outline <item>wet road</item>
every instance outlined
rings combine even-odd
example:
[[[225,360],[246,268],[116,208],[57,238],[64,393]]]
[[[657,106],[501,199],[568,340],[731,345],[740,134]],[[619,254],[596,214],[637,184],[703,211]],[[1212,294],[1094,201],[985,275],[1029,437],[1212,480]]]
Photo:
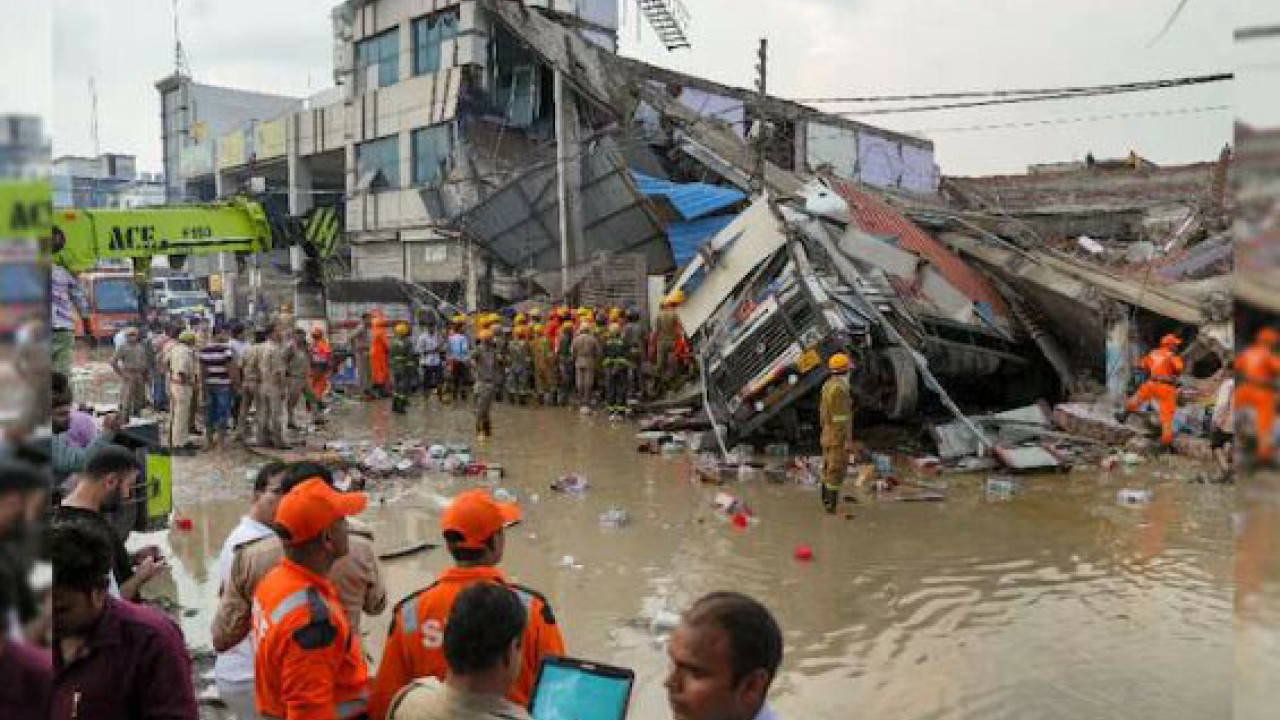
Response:
[[[1077,473],[1026,478],[1024,492],[1005,502],[985,498],[980,477],[949,478],[946,503],[906,503],[863,499],[851,519],[822,515],[815,488],[754,480],[717,488],[689,483],[689,460],[637,454],[633,426],[573,412],[497,407],[495,439],[474,449],[477,460],[505,465],[503,486],[517,493],[527,516],[509,543],[504,567],[512,577],[544,593],[555,607],[572,654],[635,668],[639,680],[630,718],[669,718],[662,685],[667,659],[653,617],[680,609],[705,592],[732,588],[760,598],[775,612],[786,634],[786,659],[771,697],[783,717],[839,719],[1151,718],[1197,720],[1230,716],[1233,701],[1263,714],[1264,678],[1275,678],[1280,613],[1265,613],[1260,601],[1233,634],[1233,578],[1244,570],[1232,560],[1236,544],[1235,489],[1189,484],[1186,461],[1160,461],[1128,474]],[[178,509],[194,520],[194,529],[134,538],[134,544],[158,541],[172,552],[174,571],[154,588],[189,609],[183,625],[192,647],[208,647],[208,623],[217,588],[212,585],[213,559],[250,499],[244,472],[262,461],[239,450],[178,461],[175,474]],[[364,519],[374,525],[382,551],[438,538],[438,509],[445,498],[478,482],[430,476],[419,481],[371,483],[374,504]],[[470,443],[471,416],[466,412],[413,410],[403,423],[384,404],[338,408],[326,439]],[[448,559],[441,551],[385,563],[392,602],[429,582]],[[1257,592],[1279,593],[1273,535],[1258,533]],[[711,505],[721,490],[745,497],[759,521],[740,531]],[[584,474],[592,486],[581,498],[551,493],[547,485],[566,471]],[[390,612],[365,623],[367,651],[378,658]],[[1117,506],[1118,489],[1152,488],[1156,499],[1142,508]],[[601,529],[597,517],[612,506],[628,509],[632,522],[620,530]],[[1233,683],[1234,642],[1255,673]],[[814,561],[799,563],[791,554],[798,543],[813,545]]]

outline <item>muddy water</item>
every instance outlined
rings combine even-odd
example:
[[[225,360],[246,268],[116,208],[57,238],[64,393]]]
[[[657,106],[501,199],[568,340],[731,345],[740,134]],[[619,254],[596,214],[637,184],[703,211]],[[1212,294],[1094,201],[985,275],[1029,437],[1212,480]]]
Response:
[[[1280,474],[1258,475],[1242,489],[1240,495],[1239,532],[1235,556],[1236,618],[1235,637],[1236,667],[1234,705],[1237,720],[1264,720],[1277,716],[1276,678],[1280,676]]]
[[[1233,684],[1233,551],[1235,490],[1185,483],[1189,468],[1165,460],[1128,475],[1083,472],[1028,478],[1022,493],[1004,502],[985,497],[981,478],[950,478],[946,502],[921,504],[862,499],[849,517],[823,515],[815,489],[753,480],[720,488],[690,484],[688,460],[637,454],[631,426],[568,411],[498,407],[495,439],[474,449],[478,459],[506,466],[504,486],[518,494],[527,517],[509,542],[504,567],[514,578],[543,592],[555,608],[572,654],[631,667],[639,677],[631,718],[669,718],[662,687],[666,662],[657,615],[677,611],[705,592],[728,588],[752,594],[773,609],[786,633],[786,659],[772,696],[783,717],[840,719],[1152,718],[1197,720],[1229,716],[1233,702],[1261,701],[1278,665],[1255,660],[1254,685]],[[207,647],[214,557],[249,501],[245,471],[261,461],[239,451],[179,461],[176,474],[179,510],[194,520],[194,530],[135,538],[133,543],[158,542],[172,552],[175,570],[155,588],[187,608],[183,626],[192,647]],[[418,482],[377,485],[365,520],[375,526],[381,550],[437,539],[438,508],[446,497],[478,483],[429,477]],[[470,414],[414,408],[407,420],[394,419],[384,405],[336,410],[328,437],[347,440],[469,442]],[[440,551],[385,563],[392,601],[427,584],[448,561]],[[1234,634],[1254,659],[1277,651],[1280,617],[1259,611]],[[742,496],[754,507],[759,521],[740,531],[718,514],[710,501],[721,489]],[[581,498],[554,494],[547,484],[566,471],[584,474],[592,486]],[[367,652],[378,658],[390,612],[365,622]],[[1155,502],[1135,508],[1117,506],[1116,493],[1123,487],[1152,488]],[[621,530],[601,529],[597,517],[612,506],[628,509],[632,522]],[[1277,577],[1274,552],[1261,552],[1257,577]],[[814,547],[812,563],[793,560],[793,548],[803,542]],[[1280,589],[1258,579],[1259,593]]]

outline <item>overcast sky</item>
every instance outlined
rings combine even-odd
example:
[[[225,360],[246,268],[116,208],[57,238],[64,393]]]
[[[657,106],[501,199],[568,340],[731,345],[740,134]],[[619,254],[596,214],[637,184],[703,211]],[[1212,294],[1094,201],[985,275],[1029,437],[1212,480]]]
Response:
[[[1169,33],[1152,43],[1180,0],[1077,0],[1069,4],[1035,0],[683,0],[692,15],[692,50],[664,51],[648,28],[637,24],[633,0],[628,1],[622,35],[622,53],[739,86],[751,86],[757,38],[767,36],[771,42],[770,91],[786,97],[837,96],[1113,83],[1217,72],[1243,65],[1242,77],[1260,87],[1280,88],[1279,42],[1261,42],[1243,51],[1233,45],[1230,32],[1237,23],[1276,22],[1274,0],[1239,0],[1235,18],[1223,10],[1224,0],[1190,0]],[[51,115],[55,154],[91,154],[89,78],[97,83],[101,150],[137,154],[141,168],[155,170],[161,165],[158,95],[153,84],[173,68],[173,0],[53,0],[51,12],[23,0],[0,0],[0,6],[37,15],[33,33],[0,24],[0,44],[28,56],[19,73],[0,82],[0,110],[27,109]],[[1030,163],[1122,155],[1132,149],[1160,164],[1212,159],[1230,138],[1235,110],[1209,109],[1233,105],[1252,123],[1280,125],[1280,98],[1225,84],[1124,96],[859,119],[934,139],[944,174],[1020,172]],[[192,72],[197,81],[302,96],[332,84],[331,3],[320,0],[180,0],[181,32]],[[40,37],[41,22],[56,38],[50,60],[48,36]],[[977,126],[1049,122],[1054,124],[982,129]],[[52,93],[40,80],[52,77]]]

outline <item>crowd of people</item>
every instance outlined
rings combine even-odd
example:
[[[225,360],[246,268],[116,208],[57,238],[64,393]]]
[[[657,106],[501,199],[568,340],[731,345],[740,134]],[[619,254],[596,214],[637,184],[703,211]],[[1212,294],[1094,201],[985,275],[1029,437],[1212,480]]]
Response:
[[[349,390],[364,400],[390,399],[393,411],[407,414],[415,397],[449,404],[474,403],[477,434],[492,433],[491,408],[496,401],[524,405],[599,407],[614,415],[628,414],[638,400],[657,396],[679,387],[692,371],[692,359],[676,311],[684,296],[678,291],[665,299],[651,331],[637,309],[552,307],[444,316],[432,311],[413,321],[390,322],[380,313],[366,313],[345,343],[335,349],[321,323],[303,330],[287,307],[261,327],[153,324],[146,334],[135,326],[120,331],[110,362],[121,386],[119,411],[124,423],[150,409],[167,414],[163,442],[180,453],[200,449],[193,439],[202,433],[208,450],[224,446],[233,436],[241,443],[288,449],[290,432],[302,429],[304,408],[315,423],[322,423],[333,376],[349,358],[355,370]]]
[[[526,719],[542,661],[571,654],[549,597],[511,580],[502,567],[510,528],[521,520],[520,506],[495,499],[487,490],[471,490],[455,496],[440,515],[440,536],[453,565],[393,606],[389,632],[378,664],[369,664],[360,628],[364,617],[385,612],[389,600],[369,533],[355,518],[368,506],[364,493],[340,491],[326,465],[269,463],[257,473],[250,508],[224,544],[215,569],[220,594],[210,632],[217,655],[214,672],[219,700],[238,720],[458,720],[476,718]],[[50,606],[52,625],[17,651],[7,639],[1,647],[0,694],[26,695],[51,687],[45,698],[54,718],[195,720],[199,717],[191,657],[180,629],[168,615],[142,600],[138,590],[166,567],[155,548],[126,552],[126,537],[112,517],[134,497],[141,470],[132,451],[111,444],[92,451],[72,493],[60,502],[41,538],[54,570]],[[668,640],[670,669],[664,681],[672,714],[677,720],[772,720],[767,695],[782,662],[782,633],[770,612],[755,600],[736,593],[714,593],[691,604]],[[36,473],[22,488],[20,508],[25,512],[45,499],[29,495],[46,486]],[[43,685],[13,685],[7,681],[33,672]],[[20,603],[0,592],[7,616]],[[8,508],[8,484],[0,495],[0,511]],[[0,523],[23,522],[6,510]]]

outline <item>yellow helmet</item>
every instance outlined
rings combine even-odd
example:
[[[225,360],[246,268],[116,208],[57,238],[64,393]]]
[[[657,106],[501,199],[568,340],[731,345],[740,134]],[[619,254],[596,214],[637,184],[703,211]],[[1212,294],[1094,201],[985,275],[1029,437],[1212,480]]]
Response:
[[[670,293],[667,297],[665,302],[669,306],[680,306],[685,300],[685,294],[683,290],[677,289]]]
[[[395,325],[394,330],[395,334],[399,336],[407,336],[410,331],[410,326],[405,322],[400,322]]]
[[[851,368],[852,364],[850,359],[845,353],[837,353],[828,359],[828,368],[830,372],[837,373],[841,373],[848,372]]]
[[[544,326],[539,323],[533,325],[532,329],[535,334],[542,334],[544,331]]]
[[[479,341],[487,341],[493,339],[493,334],[491,330],[487,329],[484,329],[479,332],[478,337]]]

